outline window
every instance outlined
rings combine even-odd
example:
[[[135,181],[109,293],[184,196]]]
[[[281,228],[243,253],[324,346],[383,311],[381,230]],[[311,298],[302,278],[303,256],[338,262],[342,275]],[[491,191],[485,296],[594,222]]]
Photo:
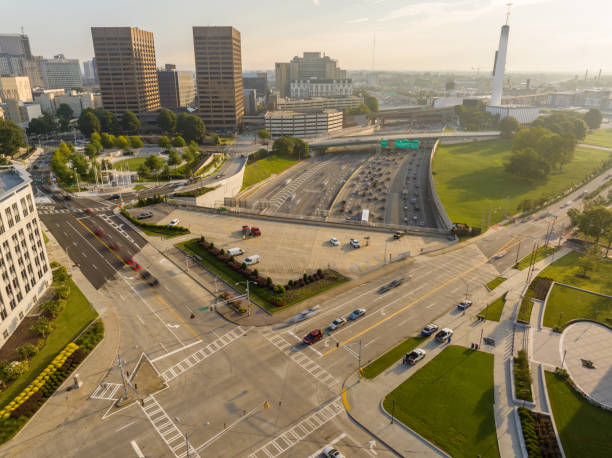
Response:
[[[4,338],[7,339],[8,339],[9,335],[8,330],[4,330],[3,335]]]
[[[14,203],[12,206],[15,219],[15,222],[19,222],[21,218],[18,207],[17,203]]]
[[[28,208],[30,213],[34,211],[34,208],[31,195],[29,193],[26,197],[28,204]]]
[[[23,214],[24,214],[24,217],[28,215],[28,210],[26,204],[26,200],[25,198],[21,198],[20,200]]]
[[[23,312],[19,312],[19,318],[20,320],[23,319],[24,315],[23,316]]]
[[[3,321],[4,320],[7,318],[7,313],[5,309],[3,307],[0,311],[0,317]]]
[[[7,221],[9,228],[13,227],[14,224],[12,215],[10,207],[7,207],[5,210]]]

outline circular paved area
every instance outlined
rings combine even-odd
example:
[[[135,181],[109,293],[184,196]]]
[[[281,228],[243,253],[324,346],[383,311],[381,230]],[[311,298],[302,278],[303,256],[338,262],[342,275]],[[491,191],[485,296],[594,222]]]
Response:
[[[565,329],[561,338],[560,346],[562,360],[565,350],[565,367],[575,384],[584,392],[600,403],[612,408],[612,331],[606,327],[595,323],[587,322],[578,322]],[[593,368],[584,367],[582,360],[592,361]]]

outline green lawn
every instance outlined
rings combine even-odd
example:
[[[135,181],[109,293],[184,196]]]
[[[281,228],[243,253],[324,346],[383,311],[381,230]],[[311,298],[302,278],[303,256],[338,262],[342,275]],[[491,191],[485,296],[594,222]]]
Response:
[[[402,358],[404,355],[412,350],[426,339],[422,337],[410,337],[372,362],[362,370],[363,376],[370,379],[377,376]]]
[[[479,228],[484,214],[486,225],[491,208],[491,224],[501,221],[505,215],[507,198],[509,207],[509,214],[515,214],[519,203],[526,199],[535,199],[545,194],[557,194],[572,185],[581,181],[600,166],[602,162],[610,157],[610,152],[588,148],[576,148],[574,160],[565,166],[562,172],[553,172],[546,182],[531,183],[505,173],[503,165],[511,155],[511,140],[495,140],[484,142],[477,142],[455,145],[442,145],[436,153],[433,165],[434,180],[438,194],[451,220],[457,223],[465,223]]]
[[[549,327],[564,327],[567,322],[576,319],[585,318],[597,321],[607,325],[612,324],[612,299],[594,294],[588,293],[559,285],[555,285],[549,296],[545,310],[543,322],[544,326]]]
[[[140,166],[145,163],[147,157],[134,157],[119,161],[113,164],[113,168],[117,170],[122,169],[127,165],[129,171],[137,171]]]
[[[140,190],[147,189],[147,186],[143,185],[137,185],[132,188],[136,191]]]
[[[582,143],[606,147],[612,147],[612,129],[598,129],[587,135],[587,137],[582,142]]]
[[[98,314],[74,282],[70,278],[69,283],[71,290],[65,309],[59,314],[55,321],[56,328],[48,337],[45,345],[39,353],[31,359],[29,371],[21,376],[4,391],[0,392],[0,408],[4,407],[9,402],[37,377],[40,373],[66,345],[70,342],[92,321],[96,318]]]
[[[588,278],[582,278],[582,269],[576,264],[578,259],[581,257],[581,253],[575,252],[570,252],[547,267],[538,276],[551,278],[555,281],[601,293],[608,295],[612,295],[612,262],[602,259],[598,261],[596,270],[588,273]]]
[[[445,349],[435,358],[427,363],[426,359],[417,364],[427,364],[384,398],[384,408],[390,414],[393,409],[393,400],[396,401],[395,416],[406,425],[454,457],[499,457],[494,416],[493,355],[452,345]]]
[[[299,161],[296,160],[283,158],[276,155],[272,155],[250,164],[247,164],[245,169],[242,190],[267,178],[273,174],[277,174],[294,165]]]
[[[507,279],[504,277],[496,277],[496,278],[487,283],[487,288],[491,291],[493,290]]]
[[[569,458],[580,458],[584,457],[595,458],[612,457],[612,442],[609,435],[612,430],[612,412],[606,411],[590,404],[570,387],[567,382],[551,372],[545,372],[546,384],[555,421],[565,454]]]
[[[500,320],[504,305],[505,305],[505,300],[507,293],[506,291],[501,297],[497,299],[485,308],[479,315],[480,316],[486,317],[487,320],[496,321],[498,322]]]
[[[535,263],[551,255],[555,252],[557,248],[549,246],[550,247],[540,246],[536,251],[536,256]],[[529,267],[531,259],[532,252],[526,256],[519,261],[518,264],[515,264],[514,268],[517,268],[519,270],[523,270]]]

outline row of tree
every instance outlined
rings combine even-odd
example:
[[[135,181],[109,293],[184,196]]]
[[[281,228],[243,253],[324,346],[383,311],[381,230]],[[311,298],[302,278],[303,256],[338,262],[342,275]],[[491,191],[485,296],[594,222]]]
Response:
[[[58,148],[54,153],[51,160],[51,167],[60,182],[65,185],[71,185],[75,183],[77,178],[76,173],[83,179],[95,179],[96,168],[99,168],[99,165],[93,161],[91,166],[84,155],[76,151],[71,142],[61,142]]]
[[[103,149],[116,147],[126,151],[132,148],[143,148],[143,143],[139,136],[125,136],[121,135],[117,136],[106,133],[93,132],[90,137],[90,142],[85,147],[85,152],[92,160],[99,153],[103,151]]]
[[[128,110],[123,113],[119,120],[114,113],[100,109],[95,109],[87,108],[82,111],[78,119],[78,127],[82,134],[89,138],[95,132],[99,133],[104,132],[115,135],[122,133],[126,133],[132,135],[136,135],[141,126],[141,123],[136,114]]]
[[[0,118],[0,153],[7,156],[12,157],[19,151],[19,148],[27,146],[26,145],[23,132],[18,125],[11,121]]]
[[[296,157],[299,159],[304,159],[309,157],[309,144],[302,139],[294,137],[284,136],[275,140],[272,147],[272,151],[277,155],[284,156]]]
[[[162,133],[169,134],[173,134],[178,133],[188,142],[194,141],[198,143],[202,142],[206,133],[206,129],[202,120],[197,116],[190,114],[182,113],[178,116],[170,110],[166,109],[162,109],[157,118],[157,123]]]
[[[468,131],[481,131],[498,129],[500,121],[498,114],[492,114],[486,111],[484,104],[478,104],[474,106],[457,105],[455,108],[455,112],[457,115],[461,129]]]
[[[612,236],[612,209],[606,208],[606,199],[599,197],[586,202],[583,211],[573,208],[569,209],[567,213],[573,227],[577,227],[580,232],[595,239],[595,244],[599,243],[600,238],[603,234],[609,241]]]

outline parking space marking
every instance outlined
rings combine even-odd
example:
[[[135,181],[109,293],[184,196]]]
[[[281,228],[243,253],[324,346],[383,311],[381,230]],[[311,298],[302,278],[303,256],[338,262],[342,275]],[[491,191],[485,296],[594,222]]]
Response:
[[[263,458],[267,457],[274,458],[285,452],[319,428],[334,418],[343,411],[339,398],[335,398],[334,400],[310,415],[289,429],[261,447],[249,456],[249,458]]]
[[[239,338],[246,334],[246,330],[243,327],[239,326],[222,336],[205,347],[188,356],[176,364],[161,373],[163,380],[167,383],[189,369]]]
[[[122,385],[117,383],[101,383],[90,396],[90,399],[115,400],[116,402],[120,397],[119,390]]]

